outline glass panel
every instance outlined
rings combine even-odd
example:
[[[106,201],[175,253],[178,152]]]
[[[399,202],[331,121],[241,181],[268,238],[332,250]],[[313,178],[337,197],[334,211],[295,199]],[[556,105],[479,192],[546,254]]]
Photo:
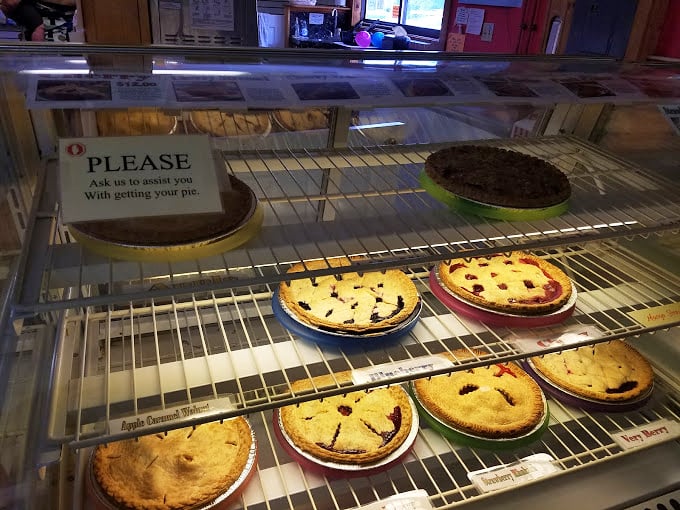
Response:
[[[365,19],[376,20],[395,23],[399,23],[399,0],[366,0],[366,4]]]
[[[441,30],[445,0],[408,0],[404,2],[405,12],[403,18],[404,25]]]

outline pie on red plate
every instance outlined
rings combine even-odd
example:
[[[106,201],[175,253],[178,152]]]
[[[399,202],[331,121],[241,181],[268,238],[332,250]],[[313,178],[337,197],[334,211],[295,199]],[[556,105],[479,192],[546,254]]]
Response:
[[[350,392],[346,394],[327,397],[280,408],[280,419],[284,430],[296,447],[322,461],[338,463],[363,465],[381,460],[393,453],[404,443],[410,433],[414,417],[410,400],[406,392],[399,385],[385,388]],[[349,371],[317,378],[293,382],[292,389],[296,392],[302,392],[316,387],[333,386],[335,381],[346,382],[351,379]]]
[[[550,313],[561,308],[571,298],[572,288],[571,281],[564,272],[544,259],[522,252],[513,252],[509,254],[499,254],[483,257],[453,259],[441,262],[438,267],[438,274],[442,284],[454,294],[463,300],[493,311],[524,315],[534,315]]]

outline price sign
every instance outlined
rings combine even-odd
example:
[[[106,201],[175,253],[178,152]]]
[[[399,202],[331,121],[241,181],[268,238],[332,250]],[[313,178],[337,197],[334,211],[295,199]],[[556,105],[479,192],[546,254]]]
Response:
[[[452,366],[452,362],[442,356],[424,356],[409,360],[377,365],[360,369],[353,370],[352,377],[354,384],[361,384],[392,379],[397,377],[428,373],[434,370]]]
[[[524,458],[514,463],[501,465],[468,473],[468,478],[477,488],[480,492],[484,493],[506,488],[518,486],[529,481],[535,480],[556,472],[560,471],[560,468],[554,464],[554,460],[549,454],[536,454]]]
[[[672,439],[680,436],[680,422],[665,419],[651,422],[642,426],[632,428],[619,432],[613,433],[612,436],[616,443],[625,450],[628,450]]]

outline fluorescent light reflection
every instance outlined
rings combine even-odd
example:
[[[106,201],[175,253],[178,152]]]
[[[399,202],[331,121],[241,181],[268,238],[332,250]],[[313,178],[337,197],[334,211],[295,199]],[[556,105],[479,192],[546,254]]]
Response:
[[[31,69],[29,70],[23,70],[19,71],[19,74],[42,75],[85,75],[90,74],[90,69]]]
[[[174,75],[197,76],[225,76],[232,77],[249,75],[250,73],[242,71],[214,70],[179,69],[178,70],[170,69],[153,69],[151,74],[160,75]]]

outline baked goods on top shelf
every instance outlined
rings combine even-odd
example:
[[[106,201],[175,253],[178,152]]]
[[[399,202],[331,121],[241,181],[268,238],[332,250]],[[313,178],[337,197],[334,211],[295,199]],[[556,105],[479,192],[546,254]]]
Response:
[[[273,115],[276,122],[282,128],[287,131],[298,131],[324,129],[329,127],[328,111],[316,108],[310,108],[303,111],[279,110],[275,111]]]
[[[485,204],[513,208],[545,208],[563,203],[571,196],[571,188],[568,178],[558,168],[544,160],[515,151],[486,146],[462,145],[442,149],[431,154],[425,161],[425,174],[438,186],[460,197]]]
[[[118,110],[103,110],[95,112],[98,132],[99,136],[122,136],[129,135],[133,136],[144,135],[158,135],[171,134],[176,128],[177,121],[175,117],[166,115],[159,111],[151,108],[138,108],[140,109]]]
[[[640,397],[648,393],[653,386],[654,375],[651,365],[635,348],[620,340],[611,341],[531,358],[532,367],[538,374],[557,386],[581,397],[604,402],[622,402]]]
[[[187,508],[193,509],[212,502],[234,489],[245,481],[244,472],[252,468],[255,462],[256,448],[250,425],[242,416],[232,419],[148,435],[98,446],[93,454],[91,463],[94,483],[107,502],[126,509],[163,510]]]
[[[418,402],[424,407],[426,411],[448,426],[458,431],[489,439],[515,438],[535,430],[546,418],[545,400],[541,389],[531,377],[514,363],[499,363],[413,381],[413,390]],[[456,359],[461,360],[489,354],[481,349],[460,349],[445,355],[452,360]]]
[[[263,112],[233,113],[227,113],[215,110],[216,111],[192,111],[190,114],[190,121],[197,131],[217,137],[252,136],[265,136],[269,134],[271,130],[271,122],[268,114]]]
[[[295,447],[321,461],[343,464],[364,465],[374,463],[389,456],[400,448],[411,432],[414,416],[410,400],[407,393],[399,386],[351,392],[346,394],[327,397],[284,407],[279,410],[282,428]],[[291,388],[296,392],[332,385],[335,380],[341,383],[350,381],[350,372],[342,372],[334,375],[317,377],[312,380],[295,381]]]
[[[411,317],[419,302],[419,296],[415,285],[405,273],[399,270],[388,270],[360,273],[352,272],[283,281],[279,287],[279,295],[284,305],[303,321],[311,325],[335,331],[370,332],[392,327]],[[346,267],[352,264],[346,257],[333,259],[310,261],[293,265],[288,274],[332,267]]]
[[[491,310],[515,314],[532,315],[549,313],[559,309],[569,301],[572,291],[571,281],[563,271],[547,261],[524,252],[510,252],[512,253],[470,258],[459,258],[441,262],[438,267],[438,275],[444,286],[461,299]]]

